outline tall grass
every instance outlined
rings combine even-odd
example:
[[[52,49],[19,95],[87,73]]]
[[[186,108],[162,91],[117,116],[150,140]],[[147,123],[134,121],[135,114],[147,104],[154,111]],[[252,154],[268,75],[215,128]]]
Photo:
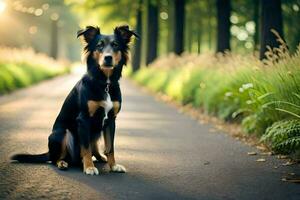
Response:
[[[201,55],[185,55],[178,57],[172,55],[159,59],[148,67],[144,67],[136,73],[129,75],[135,80],[156,92],[161,92],[169,96],[173,99],[184,104],[191,104],[196,107],[201,107],[206,113],[217,116],[227,121],[234,121],[240,123],[246,133],[261,136],[265,134],[268,127],[271,127],[275,122],[282,121],[293,120],[293,124],[299,123],[300,113],[300,45],[295,54],[290,55],[286,47],[283,42],[280,47],[275,49],[270,49],[267,55],[268,58],[262,62],[252,55],[243,56],[234,54],[218,55],[207,54]],[[294,145],[292,149],[295,150],[300,149],[300,141],[299,144]],[[271,140],[265,138],[263,141],[270,143]],[[283,140],[280,145],[284,144]]]
[[[39,54],[30,49],[19,49],[4,47],[0,47],[0,95],[14,90],[18,88],[25,87],[42,80],[67,72],[68,68],[66,67],[66,63],[61,63],[54,60],[50,58],[43,54]]]

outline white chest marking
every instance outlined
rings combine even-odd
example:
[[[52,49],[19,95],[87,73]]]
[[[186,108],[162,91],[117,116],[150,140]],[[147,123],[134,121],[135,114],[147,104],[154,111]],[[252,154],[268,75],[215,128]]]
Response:
[[[104,121],[109,117],[107,116],[109,111],[113,108],[113,103],[112,103],[110,95],[108,91],[106,93],[106,99],[103,103],[104,108],[105,112],[105,115],[102,122],[102,126],[104,125]],[[108,78],[107,81],[108,85],[110,82],[110,81]]]
[[[111,98],[108,92],[107,95],[106,101],[103,102],[104,106],[105,114],[105,118],[107,118],[107,115],[109,111],[113,108],[113,104],[111,100]]]

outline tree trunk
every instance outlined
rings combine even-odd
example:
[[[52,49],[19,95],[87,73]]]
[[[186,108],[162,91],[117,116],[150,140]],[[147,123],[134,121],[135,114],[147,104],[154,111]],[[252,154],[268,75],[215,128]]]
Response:
[[[155,60],[157,56],[158,36],[158,8],[157,1],[154,1],[148,0],[148,14],[147,21],[148,25],[147,36],[147,48],[146,61],[146,65],[148,65],[153,61]]]
[[[186,32],[187,30],[187,37],[186,39],[188,51],[190,54],[192,51],[193,35],[193,28],[192,17],[191,17],[187,20],[189,20],[189,23],[187,23]]]
[[[201,12],[203,11],[201,10],[199,4],[196,10],[197,14],[196,13],[197,27],[197,53],[200,54],[201,52],[201,48],[202,32],[203,24],[202,20],[202,16],[203,16]]]
[[[133,72],[137,71],[140,67],[141,59],[141,39],[143,38],[138,38],[140,39],[135,40],[135,45],[134,52],[133,56],[132,65]],[[136,32],[140,37],[142,34],[142,8],[143,0],[139,0],[138,9],[137,8],[136,19]]]
[[[260,58],[261,60],[267,57],[265,55],[268,46],[272,48],[280,46],[278,45],[280,44],[276,41],[276,37],[271,31],[271,29],[274,29],[283,39],[283,27],[282,20],[281,1],[279,0],[261,0],[261,37],[260,54]]]
[[[226,50],[230,50],[230,15],[231,9],[230,0],[218,0],[216,1],[217,11],[217,52],[219,52],[224,53]]]
[[[175,1],[174,20],[175,18],[174,41],[174,53],[178,55],[182,54],[182,53],[184,50],[184,30],[185,12],[185,0],[173,0]]]
[[[51,23],[51,33],[50,50],[50,55],[52,58],[57,59],[58,55],[58,29],[57,22],[59,21],[55,20],[52,20]]]
[[[210,9],[208,9],[207,14],[207,25],[208,41],[208,49],[211,50],[212,48],[212,10]],[[211,0],[207,0],[207,7],[210,8],[213,6],[211,2]]]
[[[201,31],[202,26],[199,26],[197,32],[197,53],[200,54],[201,52],[201,45],[202,33],[202,29]]]
[[[174,16],[175,16],[174,11],[174,0],[169,0],[168,3],[168,17],[169,15],[168,20],[168,53],[170,53],[174,51],[174,28],[175,24],[173,15]]]
[[[259,49],[259,0],[254,0],[253,5],[254,12],[253,13],[253,20],[255,24],[255,32],[253,37],[254,45],[254,49],[253,47],[254,52]]]

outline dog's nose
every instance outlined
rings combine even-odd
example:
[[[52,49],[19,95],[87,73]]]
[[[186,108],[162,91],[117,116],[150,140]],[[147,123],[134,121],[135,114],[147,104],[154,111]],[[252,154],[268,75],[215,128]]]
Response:
[[[112,56],[105,56],[104,59],[106,65],[108,66],[112,65]]]

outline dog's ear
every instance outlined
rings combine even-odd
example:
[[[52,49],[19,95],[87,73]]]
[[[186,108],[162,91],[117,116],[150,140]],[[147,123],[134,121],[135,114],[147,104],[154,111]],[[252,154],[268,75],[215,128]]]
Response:
[[[126,44],[129,43],[132,36],[133,35],[138,38],[140,37],[132,30],[130,30],[128,25],[122,25],[124,26],[119,26],[114,29],[114,33],[119,36],[121,37],[121,38]]]
[[[77,38],[81,36],[82,36],[85,42],[90,43],[95,37],[95,36],[100,34],[100,30],[99,27],[87,26],[86,28],[78,31],[77,34]]]

